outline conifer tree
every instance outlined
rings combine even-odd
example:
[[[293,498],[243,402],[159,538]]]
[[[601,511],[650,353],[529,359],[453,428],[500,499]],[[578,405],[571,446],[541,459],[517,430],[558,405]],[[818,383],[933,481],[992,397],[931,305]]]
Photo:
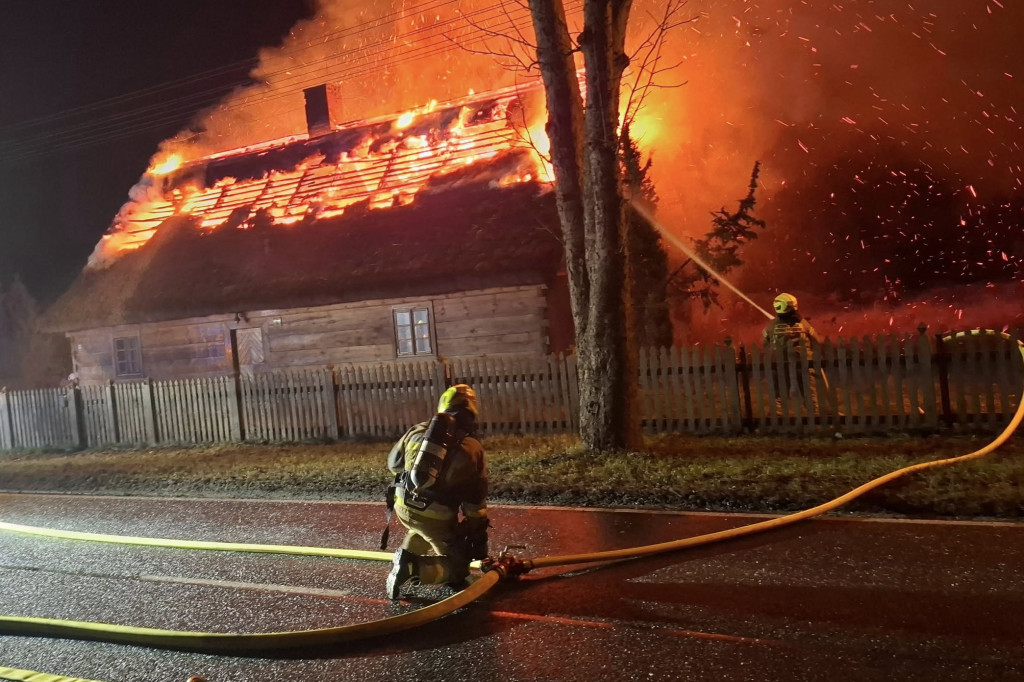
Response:
[[[702,237],[693,241],[696,254],[720,274],[726,274],[744,263],[738,254],[740,247],[757,237],[757,230],[766,228],[766,222],[753,216],[756,203],[755,195],[760,168],[760,161],[754,164],[748,188],[748,194],[738,202],[738,208],[734,213],[724,209],[712,212],[712,228]],[[706,308],[718,304],[718,282],[716,278],[688,258],[669,277],[669,296],[673,298],[685,297],[700,299]]]
[[[668,281],[668,261],[659,232],[646,220],[634,210],[628,210],[626,226],[631,257],[629,264],[632,283],[632,302],[635,312],[637,344],[642,347],[671,345],[673,339],[668,307],[667,285]],[[630,135],[629,123],[623,126],[621,134],[621,154],[624,180],[631,201],[641,202],[653,213],[656,209],[658,198],[653,182],[648,173],[653,163],[649,155],[645,161],[636,142]]]

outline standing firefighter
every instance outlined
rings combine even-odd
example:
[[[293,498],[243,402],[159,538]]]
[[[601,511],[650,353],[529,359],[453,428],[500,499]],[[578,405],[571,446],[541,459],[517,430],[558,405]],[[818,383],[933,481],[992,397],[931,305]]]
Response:
[[[771,344],[773,348],[780,351],[797,346],[802,346],[806,353],[810,351],[810,340],[820,343],[820,338],[817,333],[807,320],[803,319],[797,308],[798,304],[797,300],[792,294],[783,293],[774,298],[773,305],[776,316],[763,331],[762,338],[765,345]]]
[[[395,444],[388,457],[388,466],[396,480],[389,490],[388,505],[393,507],[407,532],[402,548],[396,552],[387,582],[389,599],[399,599],[402,584],[409,582],[424,584],[447,584],[460,588],[468,576],[470,560],[487,557],[487,471],[482,444],[474,436],[478,411],[476,394],[468,385],[460,384],[447,389],[440,398],[436,414],[430,421],[415,425]],[[381,547],[386,545],[386,530]],[[457,520],[461,509],[463,520]],[[431,549],[436,555],[426,556]]]
[[[813,376],[813,368],[809,367],[813,354],[812,342],[820,343],[821,339],[809,322],[802,317],[797,308],[798,304],[796,297],[787,293],[781,293],[774,299],[773,306],[776,316],[763,331],[762,340],[766,348],[773,349],[782,363],[781,370],[784,375],[786,392],[792,396],[795,388],[801,396],[805,396],[805,373]],[[777,373],[775,379],[776,395],[780,393]]]

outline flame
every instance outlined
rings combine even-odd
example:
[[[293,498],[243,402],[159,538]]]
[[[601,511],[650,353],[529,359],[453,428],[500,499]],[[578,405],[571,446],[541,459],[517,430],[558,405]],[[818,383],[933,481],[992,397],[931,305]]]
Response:
[[[436,99],[430,101],[427,105],[407,111],[400,115],[393,125],[396,130],[403,130],[409,127],[419,116],[430,113],[437,108],[438,103]]]
[[[541,182],[552,182],[554,178],[554,169],[550,159],[550,148],[551,144],[543,122],[538,122],[530,126],[527,130],[527,137],[534,152],[538,163],[537,176]],[[527,174],[523,181],[533,180],[532,175]]]
[[[183,160],[179,154],[171,154],[159,162],[154,162],[147,171],[147,175],[158,176],[162,176],[171,173],[181,167]]]
[[[395,127],[398,129],[404,129],[410,126],[416,120],[416,113],[413,111],[409,111],[402,114],[395,123]]]

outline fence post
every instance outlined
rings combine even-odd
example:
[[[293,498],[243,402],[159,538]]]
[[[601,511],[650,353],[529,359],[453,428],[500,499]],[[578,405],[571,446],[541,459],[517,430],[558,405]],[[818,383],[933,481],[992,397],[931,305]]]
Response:
[[[13,426],[13,421],[10,403],[9,395],[6,387],[0,387],[0,429],[0,449],[14,449]]]
[[[329,394],[327,404],[330,408],[330,418],[328,424],[328,437],[334,441],[338,441],[341,431],[339,382],[336,370],[333,364],[325,368],[328,374],[326,378],[328,384],[327,389]]]
[[[72,432],[77,441],[77,445],[78,449],[84,449],[88,447],[88,439],[86,429],[84,410],[84,402],[80,388],[76,383],[68,388],[67,402],[71,412],[72,422]]]
[[[935,337],[936,341],[934,358],[939,378],[941,419],[946,423],[947,427],[952,427],[955,419],[951,406],[949,383],[949,369],[952,359],[947,351],[941,334],[937,333]]]
[[[143,388],[142,393],[147,444],[153,445],[157,445],[156,422],[156,416],[154,410],[154,403],[151,380],[147,377],[143,382]]]
[[[112,437],[115,444],[120,444],[121,440],[120,425],[117,417],[116,402],[116,393],[113,380],[108,380],[105,387],[106,393],[106,400],[108,423],[110,427]]]
[[[241,387],[242,375],[240,368],[236,363],[234,371],[232,373],[232,380],[231,384],[234,391],[234,398],[229,407],[231,413],[230,417],[232,422],[231,426],[232,438],[237,442],[243,442],[246,437],[246,425],[244,422],[243,392]]]
[[[453,377],[451,365],[447,358],[440,358],[440,368],[442,372],[441,389],[438,393],[439,394],[453,385]]]
[[[746,352],[745,345],[741,343],[739,346],[739,350],[737,362],[737,373],[739,380],[739,389],[742,400],[743,409],[742,426],[749,431],[753,431],[754,425],[750,381],[750,369],[748,365],[748,358]]]
[[[241,386],[241,379],[240,372],[234,372],[229,384],[233,389],[234,395],[228,398],[228,403],[230,427],[230,438],[232,442],[242,442],[244,438],[245,427],[243,417],[243,400]]]
[[[347,419],[345,407],[344,397],[342,393],[342,387],[341,368],[332,364],[329,367],[330,379],[331,383],[332,401],[334,408],[332,420],[332,433],[335,440],[339,439],[345,432],[345,427]]]

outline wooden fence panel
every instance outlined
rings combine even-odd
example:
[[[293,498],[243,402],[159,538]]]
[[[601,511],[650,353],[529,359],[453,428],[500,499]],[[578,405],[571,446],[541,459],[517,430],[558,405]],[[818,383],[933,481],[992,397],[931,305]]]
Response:
[[[83,429],[85,436],[85,446],[90,448],[118,443],[113,406],[113,387],[111,383],[101,385],[88,385],[79,388],[83,423]]]
[[[144,421],[145,428],[154,430],[155,435],[154,442],[165,444],[202,444],[232,442],[239,440],[238,408],[233,377],[221,376],[192,379],[173,380],[153,382],[149,391],[140,392],[138,401],[152,405],[151,425]]]
[[[148,444],[152,442],[146,430],[146,423],[144,414],[145,404],[142,397],[143,389],[148,390],[149,383],[141,381],[115,383],[113,387],[115,411],[115,418],[119,427],[119,444]]]
[[[1021,399],[1022,371],[1020,354],[1015,343],[997,334],[965,333],[946,340],[943,345],[949,359],[948,370],[948,381],[951,404],[956,422],[969,427],[1001,427],[1006,425],[1012,417]]]
[[[399,436],[411,425],[429,418],[435,411],[437,398],[444,390],[444,373],[438,371],[440,363],[433,361],[420,362],[378,363],[367,365],[347,365],[338,369],[338,399],[343,422],[338,433],[347,437],[360,436],[390,438]]]
[[[484,434],[576,433],[579,427],[579,390],[575,355],[459,358],[450,362],[397,362],[282,371],[239,377],[221,377],[154,382],[140,381],[62,389],[0,391],[0,448],[99,446],[106,444],[197,443],[248,441],[295,441],[360,436],[389,439],[433,413],[438,395],[451,383],[466,382],[476,388],[481,400],[480,426]],[[747,427],[763,433],[795,433],[817,430],[868,433],[938,427],[943,420],[989,430],[1004,427],[1020,403],[1024,371],[1016,344],[994,333],[965,333],[935,341],[922,330],[917,334],[826,340],[810,354],[786,354],[756,345],[741,350],[742,367],[732,346],[641,349],[638,383],[645,432],[736,433]]]
[[[64,448],[77,447],[79,438],[77,431],[74,427],[75,421],[74,413],[75,407],[73,390],[61,388],[47,388],[7,392],[7,397],[10,413],[10,449],[55,447]]]
[[[479,425],[483,434],[544,434],[569,432],[578,428],[578,387],[576,383],[575,357],[555,356],[515,356],[476,358],[458,358],[451,362],[451,378],[453,383],[468,383],[477,393],[480,403]]]
[[[804,429],[803,417],[805,408],[801,398],[801,388],[806,382],[801,383],[806,371],[806,360],[803,366],[794,358],[771,347],[752,346],[748,352],[749,363],[752,420],[755,428],[768,433],[779,433],[798,432]]]

